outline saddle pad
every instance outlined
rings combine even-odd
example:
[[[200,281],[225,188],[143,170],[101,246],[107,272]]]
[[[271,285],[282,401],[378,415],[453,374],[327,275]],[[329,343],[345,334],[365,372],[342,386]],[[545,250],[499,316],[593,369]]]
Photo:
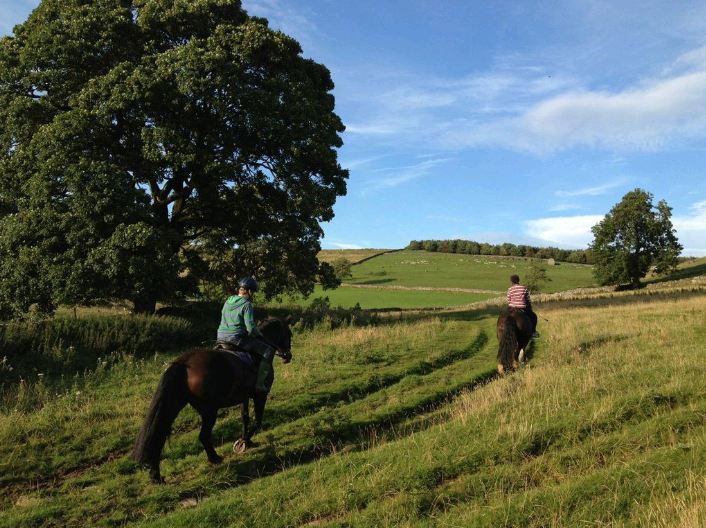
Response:
[[[218,349],[218,353],[219,352],[227,354],[234,356],[242,363],[247,367],[254,370],[254,363],[251,355],[245,351],[239,350],[235,350],[235,351],[222,348]]]

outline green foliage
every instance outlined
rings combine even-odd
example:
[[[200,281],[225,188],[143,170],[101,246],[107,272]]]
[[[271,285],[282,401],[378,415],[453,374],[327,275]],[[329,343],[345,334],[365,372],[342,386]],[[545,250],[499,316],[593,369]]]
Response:
[[[533,293],[537,293],[541,291],[544,283],[552,280],[547,275],[547,267],[540,261],[532,260],[522,280],[523,284]]]
[[[341,281],[348,279],[352,277],[351,264],[349,260],[344,257],[340,257],[331,262],[331,264],[334,270],[336,277]]]
[[[39,373],[47,375],[69,374],[86,369],[93,369],[99,359],[118,354],[140,357],[152,354],[156,351],[197,344],[213,334],[215,325],[196,325],[185,319],[166,316],[116,315],[91,314],[78,317],[63,315],[39,321],[15,321],[0,326],[0,353],[4,366],[0,371],[0,385],[19,378],[34,378]]]
[[[676,268],[682,247],[678,242],[671,221],[671,209],[663,199],[654,207],[652,194],[638,188],[626,194],[619,203],[615,205],[602,221],[592,228],[594,239],[590,246],[595,258],[594,274],[601,284],[630,284],[637,287],[652,265],[658,274],[666,273]]]
[[[552,247],[540,247],[524,245],[517,245],[510,243],[504,243],[496,245],[488,243],[483,243],[467,240],[453,239],[455,240],[412,240],[405,249],[412,250],[424,250],[429,252],[452,253],[474,255],[488,255],[501,256],[524,257],[530,258],[535,257],[545,259],[553,258],[557,260],[581,264],[593,264],[593,257],[590,251],[584,250],[569,250]]]
[[[248,17],[237,0],[168,1],[164,0],[122,1],[43,0],[25,23],[16,26],[14,35],[0,39],[0,316],[7,318],[28,311],[30,304],[47,313],[60,303],[85,304],[108,298],[130,298],[137,311],[153,311],[156,299],[168,299],[194,292],[199,280],[215,275],[230,287],[241,275],[254,274],[263,283],[267,298],[283,292],[311,292],[319,272],[320,222],[332,219],[334,199],[345,193],[347,173],[336,161],[343,124],[334,112],[333,85],[327,68],[303,57],[298,43],[281,32],[271,30],[264,19]]]
[[[374,313],[363,311],[357,302],[352,308],[335,307],[334,309],[331,305],[328,297],[314,299],[307,307],[297,314],[293,314],[294,320],[294,327],[301,330],[312,329],[323,325],[329,329],[333,329],[343,326],[368,326],[379,322],[379,317]]]

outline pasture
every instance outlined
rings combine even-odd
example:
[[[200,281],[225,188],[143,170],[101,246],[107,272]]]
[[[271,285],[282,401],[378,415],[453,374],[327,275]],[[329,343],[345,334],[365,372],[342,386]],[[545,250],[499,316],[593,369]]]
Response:
[[[395,285],[413,287],[455,288],[493,290],[504,293],[509,285],[509,276],[517,272],[521,278],[526,275],[531,260],[521,258],[452,254],[409,250],[384,254],[352,267],[353,277],[347,281],[352,284],[381,285]],[[543,291],[549,293],[594,285],[591,266],[576,264],[560,263],[555,266],[547,266],[547,277],[551,280],[544,285]]]
[[[328,297],[332,306],[352,307],[358,304],[365,309],[416,309],[460,306],[504,296],[509,283],[509,276],[515,273],[525,277],[531,260],[521,258],[466,255],[407,250],[385,253],[375,250],[358,255],[355,250],[328,250],[325,255],[331,261],[341,257],[352,259],[348,254],[370,259],[351,267],[352,277],[345,280],[341,286],[334,290],[323,290],[319,285],[309,298],[286,298],[272,306],[285,306],[290,305],[307,306],[316,298]],[[591,266],[565,263],[546,267],[549,281],[542,284],[542,292],[550,293],[595,285]]]
[[[361,308],[381,310],[400,309],[437,308],[464,305],[481,301],[502,295],[494,292],[478,293],[432,289],[424,290],[371,287],[350,287],[345,285],[333,290],[324,290],[317,285],[312,295],[307,299],[298,298],[286,299],[281,303],[273,303],[274,306],[284,306],[291,304],[302,306],[308,306],[317,298],[327,297],[332,306],[352,307],[359,303]]]
[[[383,249],[339,249],[337,250],[321,250],[317,255],[318,260],[326,262],[332,262],[337,259],[344,258],[350,262],[355,264],[362,260],[367,259],[391,250]]]
[[[0,526],[435,526],[574,526],[583,524],[641,526],[702,526],[706,518],[706,364],[702,361],[706,334],[706,293],[703,283],[690,283],[680,289],[671,287],[600,297],[590,294],[539,304],[541,339],[535,341],[528,364],[511,376],[495,378],[495,308],[450,310],[385,316],[366,326],[295,328],[294,359],[290,365],[275,364],[277,377],[256,447],[240,456],[229,451],[241,428],[237,409],[222,413],[213,432],[218,452],[226,457],[222,466],[210,466],[198,441],[199,416],[188,408],[179,416],[162,458],[167,485],[153,485],[127,456],[161,372],[179,350],[159,349],[143,358],[127,354],[106,356],[92,369],[41,377],[21,384],[18,392],[5,395],[0,419],[1,501]]]

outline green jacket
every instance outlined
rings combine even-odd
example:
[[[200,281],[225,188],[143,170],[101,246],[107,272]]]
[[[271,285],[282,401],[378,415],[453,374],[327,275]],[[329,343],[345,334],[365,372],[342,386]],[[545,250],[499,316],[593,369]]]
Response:
[[[217,339],[227,341],[235,337],[252,336],[262,336],[255,323],[253,306],[250,300],[236,295],[232,295],[225,302],[222,309],[221,321],[217,333]]]

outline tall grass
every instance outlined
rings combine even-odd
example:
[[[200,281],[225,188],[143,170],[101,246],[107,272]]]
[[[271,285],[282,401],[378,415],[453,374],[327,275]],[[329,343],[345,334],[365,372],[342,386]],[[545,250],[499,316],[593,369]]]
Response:
[[[47,395],[40,406],[6,410],[0,414],[0,526],[268,526],[529,526],[614,526],[703,527],[706,513],[706,364],[703,360],[706,331],[706,297],[699,290],[554,302],[536,308],[547,318],[525,368],[495,380],[495,309],[410,314],[401,318],[389,317],[363,327],[348,322],[334,328],[328,320],[295,331],[292,364],[276,364],[276,382],[267,407],[265,430],[255,438],[260,444],[243,455],[230,454],[230,445],[240,432],[238,413],[223,413],[214,430],[215,443],[227,461],[220,467],[209,466],[198,441],[199,417],[188,409],[178,418],[163,457],[166,486],[153,486],[126,456],[160,374],[173,355],[161,353],[142,359],[124,355],[111,364],[77,376],[64,393]]]
[[[77,318],[67,315],[63,315],[37,322],[27,321],[10,322],[0,326],[0,355],[3,365],[0,374],[0,384],[21,378],[35,377],[40,373],[46,375],[69,374],[86,369],[95,368],[100,359],[118,352],[138,357],[153,354],[155,350],[167,350],[195,344],[206,338],[214,329],[195,326],[188,320],[174,317],[104,314],[88,314]]]

